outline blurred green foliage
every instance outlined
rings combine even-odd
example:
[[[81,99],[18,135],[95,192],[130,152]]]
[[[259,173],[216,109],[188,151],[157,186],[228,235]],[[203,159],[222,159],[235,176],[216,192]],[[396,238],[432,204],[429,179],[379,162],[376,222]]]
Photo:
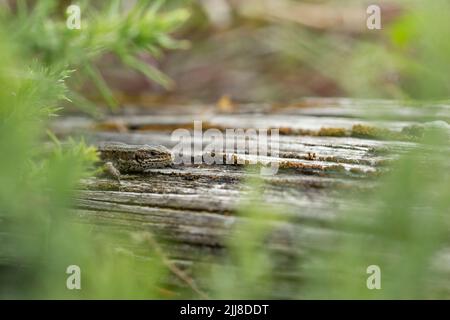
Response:
[[[274,224],[277,220],[277,212],[283,208],[270,207],[262,204],[261,194],[264,187],[262,181],[254,179],[245,182],[252,190],[250,195],[244,199],[237,215],[241,217],[243,223],[236,227],[229,239],[227,246],[229,253],[223,257],[220,263],[212,266],[209,270],[202,270],[203,274],[207,275],[211,297],[215,299],[260,299],[288,297],[289,292],[278,290],[277,277],[278,272],[277,267],[278,260],[275,253],[263,245],[268,241],[268,237],[275,229]]]
[[[328,32],[320,33],[309,30],[299,25],[287,24],[280,24],[275,34],[267,40],[282,53],[302,64],[306,65],[324,76],[332,79],[344,89],[345,95],[362,98],[386,98],[432,100],[447,100],[450,90],[450,71],[448,61],[450,46],[447,40],[450,36],[450,22],[448,15],[450,4],[444,0],[429,2],[410,0],[391,2],[400,6],[402,13],[388,24],[382,14],[383,30],[373,30],[361,36],[354,36],[350,34]]]
[[[430,134],[422,141],[423,145],[403,156],[395,165],[391,173],[382,179],[379,187],[367,194],[363,193],[357,194],[357,207],[349,212],[340,212],[341,216],[337,225],[347,232],[335,239],[335,244],[328,254],[318,254],[305,265],[309,282],[300,296],[304,298],[363,299],[412,299],[449,298],[448,283],[444,280],[448,271],[442,259],[448,247],[449,210],[450,204],[448,165],[449,150],[448,132],[437,131]],[[365,270],[372,265],[380,266],[381,273],[381,290],[368,290],[366,280],[369,276]]]
[[[97,4],[82,0],[83,24],[90,26],[81,32],[65,28],[64,12],[57,1],[43,0],[30,7],[20,0],[17,12],[1,8],[0,44],[0,149],[2,153],[0,160],[0,298],[161,298],[169,271],[164,258],[146,242],[100,233],[78,222],[70,209],[74,202],[78,180],[95,171],[96,151],[82,142],[60,143],[46,128],[47,120],[58,112],[61,101],[68,99],[78,103],[84,98],[74,89],[65,87],[68,76],[91,77],[110,105],[115,104],[112,94],[95,65],[96,60],[106,53],[114,53],[126,64],[164,85],[170,86],[170,80],[159,71],[138,59],[142,51],[158,58],[164,49],[184,48],[185,43],[174,40],[168,35],[189,16],[185,10],[162,10],[163,1],[141,1],[125,14],[119,10],[120,0]],[[449,185],[448,166],[449,138],[438,131],[423,138],[422,145],[400,159],[392,172],[382,179],[376,192],[351,194],[352,200],[364,205],[347,212],[340,212],[339,229],[347,231],[334,237],[328,250],[311,253],[309,261],[293,260],[300,277],[292,276],[286,288],[279,280],[276,255],[263,245],[273,230],[269,221],[275,220],[276,212],[259,198],[263,185],[253,182],[249,184],[254,193],[238,213],[247,221],[229,240],[230,251],[219,266],[200,271],[207,276],[207,294],[213,298],[267,298],[280,297],[303,298],[449,298],[449,294],[432,265],[448,244]],[[267,41],[288,56],[332,77],[352,96],[430,99],[449,99],[449,35],[448,2],[437,0],[432,2],[403,1],[407,9],[401,18],[387,28],[382,41],[371,38],[354,41],[351,46],[342,45],[342,38],[332,34],[321,37],[292,25],[276,30]],[[83,291],[66,290],[66,267],[73,264],[81,266]],[[366,268],[370,265],[380,265],[382,272],[382,290],[368,291]],[[139,258],[126,250],[128,246],[140,246],[147,255]],[[187,289],[180,297],[197,298],[199,294]],[[391,73],[395,81],[384,81]],[[43,140],[52,140],[43,147]]]
[[[197,29],[192,30],[185,36],[191,38],[194,49],[186,53],[174,54],[178,60],[184,54],[183,61],[167,71],[175,79],[184,80],[198,74],[198,70],[202,69],[201,78],[180,83],[178,89],[188,97],[215,100],[225,93],[240,101],[272,101],[289,103],[293,100],[306,96],[340,96],[364,98],[411,99],[427,100],[448,99],[449,86],[448,53],[449,22],[448,17],[449,5],[448,1],[393,0],[380,2],[382,30],[370,30],[366,28],[366,9],[369,4],[356,0],[341,1],[337,0],[311,1],[301,0],[250,0],[246,1],[222,1],[229,4],[232,22],[226,27],[217,31],[213,26],[199,31],[200,27],[208,22],[208,15],[193,13]],[[201,79],[211,79],[207,91]]]
[[[404,13],[391,24],[387,25],[383,31],[384,39],[371,39],[358,42],[353,50],[351,56],[339,71],[337,80],[342,82],[349,93],[359,97],[379,97],[428,100],[447,99],[450,91],[450,70],[447,62],[450,49],[447,39],[450,35],[450,22],[447,14],[450,9],[450,4],[446,1],[437,0],[429,4],[422,1],[403,1]]]
[[[24,62],[26,55],[0,28],[0,53],[3,63],[0,67],[0,145],[3,154],[0,160],[0,236],[1,240],[0,253],[0,298],[140,298],[158,297],[157,285],[165,273],[160,257],[152,255],[149,248],[148,260],[139,259],[125,251],[118,255],[117,237],[107,234],[99,236],[92,232],[92,228],[76,222],[76,217],[69,208],[73,206],[79,180],[93,173],[97,155],[95,148],[70,140],[62,144],[49,132],[52,143],[43,146],[46,124],[67,92],[65,84],[66,72],[59,73],[35,63],[28,67]],[[77,265],[81,268],[84,290],[66,290],[66,268],[71,265]],[[120,243],[133,245],[132,239],[124,238]]]
[[[0,298],[150,298],[159,296],[159,284],[167,272],[160,255],[154,254],[147,242],[142,249],[148,251],[145,259],[135,257],[117,244],[118,240],[124,247],[143,245],[128,237],[118,237],[112,234],[97,235],[90,227],[78,222],[72,210],[79,180],[95,172],[95,163],[98,159],[95,148],[88,146],[84,143],[71,140],[62,143],[50,132],[46,131],[48,120],[57,113],[62,102],[75,93],[66,87],[68,76],[73,74],[70,68],[93,66],[94,61],[103,53],[113,50],[127,62],[133,64],[149,75],[159,73],[140,64],[135,56],[144,47],[157,55],[162,48],[178,46],[165,33],[186,17],[185,11],[169,14],[156,14],[160,1],[148,9],[146,1],[141,1],[127,16],[119,15],[114,0],[109,7],[110,20],[93,15],[93,33],[82,34],[75,31],[68,32],[62,21],[56,22],[49,18],[56,13],[56,1],[38,1],[32,9],[19,1],[18,18],[14,18],[2,6],[0,32],[0,126],[0,235]],[[66,268],[70,265],[77,265],[81,268],[84,290],[66,290]]]
[[[4,23],[5,28],[15,42],[23,44],[23,49],[31,56],[38,58],[45,66],[60,70],[75,69],[72,79],[76,78],[78,88],[85,80],[91,80],[110,107],[117,105],[113,94],[96,66],[96,62],[106,54],[112,54],[116,56],[126,65],[142,73],[150,79],[168,88],[173,86],[172,81],[155,67],[148,63],[143,62],[140,58],[143,54],[148,54],[155,58],[161,57],[163,50],[186,48],[187,42],[176,40],[170,36],[189,16],[188,10],[177,8],[168,10],[164,9],[165,1],[161,0],[139,0],[136,4],[126,8],[127,3],[121,0],[105,1],[94,1],[84,0],[79,2],[81,13],[81,30],[71,30],[66,25],[67,14],[65,10],[70,3],[62,3],[57,0],[41,0],[30,4],[30,1],[18,0],[16,10],[8,6],[0,6],[0,18]],[[68,96],[79,108],[96,107],[75,90],[69,90]]]

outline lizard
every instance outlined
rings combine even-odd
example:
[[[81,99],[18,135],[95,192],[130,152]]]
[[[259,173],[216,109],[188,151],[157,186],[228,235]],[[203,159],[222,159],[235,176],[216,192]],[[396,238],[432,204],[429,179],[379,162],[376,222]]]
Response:
[[[149,169],[154,168],[160,168],[172,165],[172,155],[170,150],[163,146],[159,145],[131,145],[118,142],[107,142],[98,145],[97,149],[101,160],[104,164],[104,171],[111,176],[115,178],[120,182],[121,173],[143,173]]]

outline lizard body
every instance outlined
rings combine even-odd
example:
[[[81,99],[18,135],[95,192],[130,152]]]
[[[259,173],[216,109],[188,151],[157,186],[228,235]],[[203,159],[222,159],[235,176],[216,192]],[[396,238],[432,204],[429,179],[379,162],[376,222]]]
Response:
[[[160,145],[131,145],[115,142],[109,142],[98,145],[98,149],[100,158],[105,164],[105,170],[120,181],[120,173],[143,173],[149,169],[170,166],[172,163],[172,156],[170,150]]]

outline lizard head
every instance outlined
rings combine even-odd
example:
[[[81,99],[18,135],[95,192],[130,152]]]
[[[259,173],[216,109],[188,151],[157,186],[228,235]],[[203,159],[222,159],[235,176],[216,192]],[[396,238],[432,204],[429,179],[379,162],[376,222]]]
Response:
[[[159,166],[163,164],[167,164],[171,163],[172,159],[171,151],[163,146],[151,146],[145,145],[139,147],[134,153],[136,161],[143,164],[145,166]]]

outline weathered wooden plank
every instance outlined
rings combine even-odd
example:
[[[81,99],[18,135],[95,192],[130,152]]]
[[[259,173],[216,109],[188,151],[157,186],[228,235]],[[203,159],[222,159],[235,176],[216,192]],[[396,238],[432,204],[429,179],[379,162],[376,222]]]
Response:
[[[82,180],[80,184],[81,188],[92,190],[115,191],[123,192],[177,194],[200,194],[217,199],[224,197],[238,197],[244,191],[248,191],[249,187],[243,184],[247,178],[260,178],[268,186],[281,190],[285,193],[291,190],[308,194],[316,194],[325,189],[329,197],[335,192],[369,188],[373,187],[376,182],[372,181],[364,181],[331,177],[282,173],[272,176],[261,176],[256,173],[249,173],[241,168],[226,169],[212,166],[203,166],[205,167],[171,168],[153,169],[142,175],[123,175],[120,186],[115,180],[99,178]]]
[[[430,121],[439,120],[450,121],[450,105],[443,103],[438,103],[422,105],[405,101],[354,99],[341,98],[305,98],[295,103],[285,106],[280,107],[274,112],[279,112],[285,114],[300,115],[336,117],[341,117],[359,119],[394,119],[408,121]]]
[[[398,152],[410,149],[416,145],[410,142],[386,141],[379,141],[371,139],[356,138],[350,137],[322,136],[285,136],[281,135],[279,139],[280,150],[288,152],[297,146],[300,148],[307,147],[327,147],[339,152],[339,149],[374,152],[381,148],[383,149],[388,148]],[[125,143],[138,144],[144,144],[152,141],[172,148],[177,142],[171,138],[170,132],[159,131],[137,132],[123,132],[119,133],[111,131],[96,131],[98,132],[85,133],[88,139],[94,142],[99,141],[120,141]],[[206,137],[202,137],[202,146],[212,143],[212,141]],[[268,137],[268,143],[272,140]],[[251,137],[246,139],[252,139]]]
[[[114,204],[123,204],[156,208],[166,208],[178,210],[186,210],[198,212],[215,213],[225,215],[230,215],[235,214],[245,201],[246,192],[242,192],[237,196],[230,193],[222,195],[207,193],[197,190],[197,194],[161,193],[142,193],[126,192],[104,191],[79,191],[79,199],[104,202],[108,202]],[[336,217],[333,209],[341,209],[348,204],[337,198],[332,198],[325,193],[321,194],[316,193],[310,194],[299,192],[286,192],[280,191],[275,191],[267,192],[266,190],[262,196],[265,202],[265,209],[273,208],[278,218],[282,217],[293,222],[307,222],[310,224],[328,222],[330,225]]]
[[[216,215],[205,213],[196,215],[192,212],[121,205],[84,200],[79,200],[78,210],[73,213],[84,223],[93,223],[109,227],[119,228],[123,231],[135,232],[140,231],[147,231],[157,234],[161,239],[177,243],[222,248],[230,241],[232,235],[239,231],[239,227],[250,222],[249,218]],[[308,250],[312,249],[323,250],[328,247],[323,242],[333,241],[333,236],[337,235],[340,231],[311,226],[293,224],[273,220],[271,224],[271,230],[266,238],[266,242],[260,244],[290,254],[297,254],[303,250]],[[302,243],[301,248],[294,244]]]
[[[326,116],[319,116],[300,114],[267,113],[245,114],[236,113],[232,114],[182,114],[169,115],[131,115],[110,116],[97,123],[91,120],[78,117],[72,117],[54,122],[53,130],[59,134],[90,130],[127,132],[128,131],[143,131],[170,132],[179,128],[194,129],[194,121],[201,121],[203,129],[215,128],[223,130],[228,129],[279,129],[281,134],[292,135],[335,136],[360,136],[358,128],[375,128],[392,132],[390,138],[403,139],[407,138],[397,134],[405,128],[418,122],[406,121],[370,120],[370,118],[353,118]]]
[[[171,139],[171,132],[181,127],[192,132],[194,121],[202,121],[203,129],[215,128],[223,131],[229,128],[280,129],[279,152],[260,159],[278,163],[281,170],[274,176],[262,176],[242,165],[228,164],[219,165],[191,164],[177,165],[167,168],[152,169],[142,175],[123,175],[120,185],[115,180],[97,177],[81,181],[74,213],[80,223],[96,224],[96,230],[113,231],[125,234],[138,231],[149,231],[161,237],[164,248],[172,259],[189,268],[224,254],[226,245],[240,227],[250,222],[250,218],[242,216],[239,209],[252,193],[252,186],[245,183],[249,178],[260,177],[265,184],[259,193],[260,204],[273,213],[266,221],[274,226],[274,232],[260,245],[291,255],[306,257],[311,250],[327,250],[337,235],[349,231],[339,224],[339,212],[344,212],[363,204],[342,195],[358,190],[374,188],[377,184],[377,176],[389,170],[389,165],[401,155],[417,146],[402,130],[423,119],[432,120],[449,119],[450,107],[443,105],[434,105],[425,110],[403,103],[384,101],[365,101],[342,99],[304,99],[292,105],[260,104],[238,104],[225,111],[214,105],[170,106],[152,109],[128,107],[99,121],[81,117],[67,117],[56,121],[53,126],[55,133],[63,138],[69,135],[81,135],[94,144],[104,141],[116,141],[132,144],[161,144],[171,148],[178,142]],[[249,161],[257,160],[245,150],[239,153],[228,149],[221,154]],[[146,256],[137,245],[129,249],[139,255]],[[201,149],[213,141],[202,138]],[[360,217],[363,224],[369,217]]]
[[[234,114],[281,114],[318,116],[339,117],[370,120],[379,118],[390,119],[397,119],[408,121],[424,121],[443,120],[448,122],[450,119],[450,106],[448,102],[419,104],[415,102],[373,99],[325,98],[304,98],[290,104],[268,103],[232,103],[228,111],[220,108],[220,105],[208,104],[168,105],[163,108],[143,108],[142,106],[130,105],[126,105],[117,115],[163,115],[186,114],[193,115]]]
[[[413,147],[412,143],[384,144],[371,142],[367,145],[357,139],[353,139],[345,141],[344,138],[335,138],[327,139],[316,137],[307,137],[307,139],[280,137],[278,157],[259,157],[243,154],[235,153],[235,150],[225,150],[227,155],[242,163],[249,162],[259,162],[264,161],[278,164],[280,168],[296,168],[306,170],[310,169],[312,170],[327,171],[334,170],[366,173],[375,172],[377,167],[383,166],[395,159],[396,155],[391,153],[389,155],[386,150],[395,150],[399,149],[403,150]],[[89,137],[90,141],[117,141],[132,144],[138,144],[155,143],[164,145],[169,148],[174,146],[177,142],[171,140],[169,134],[136,134],[98,133]],[[203,146],[212,142],[206,138],[203,142]],[[268,143],[272,143],[269,138]],[[248,152],[248,143],[247,150],[242,150]]]

